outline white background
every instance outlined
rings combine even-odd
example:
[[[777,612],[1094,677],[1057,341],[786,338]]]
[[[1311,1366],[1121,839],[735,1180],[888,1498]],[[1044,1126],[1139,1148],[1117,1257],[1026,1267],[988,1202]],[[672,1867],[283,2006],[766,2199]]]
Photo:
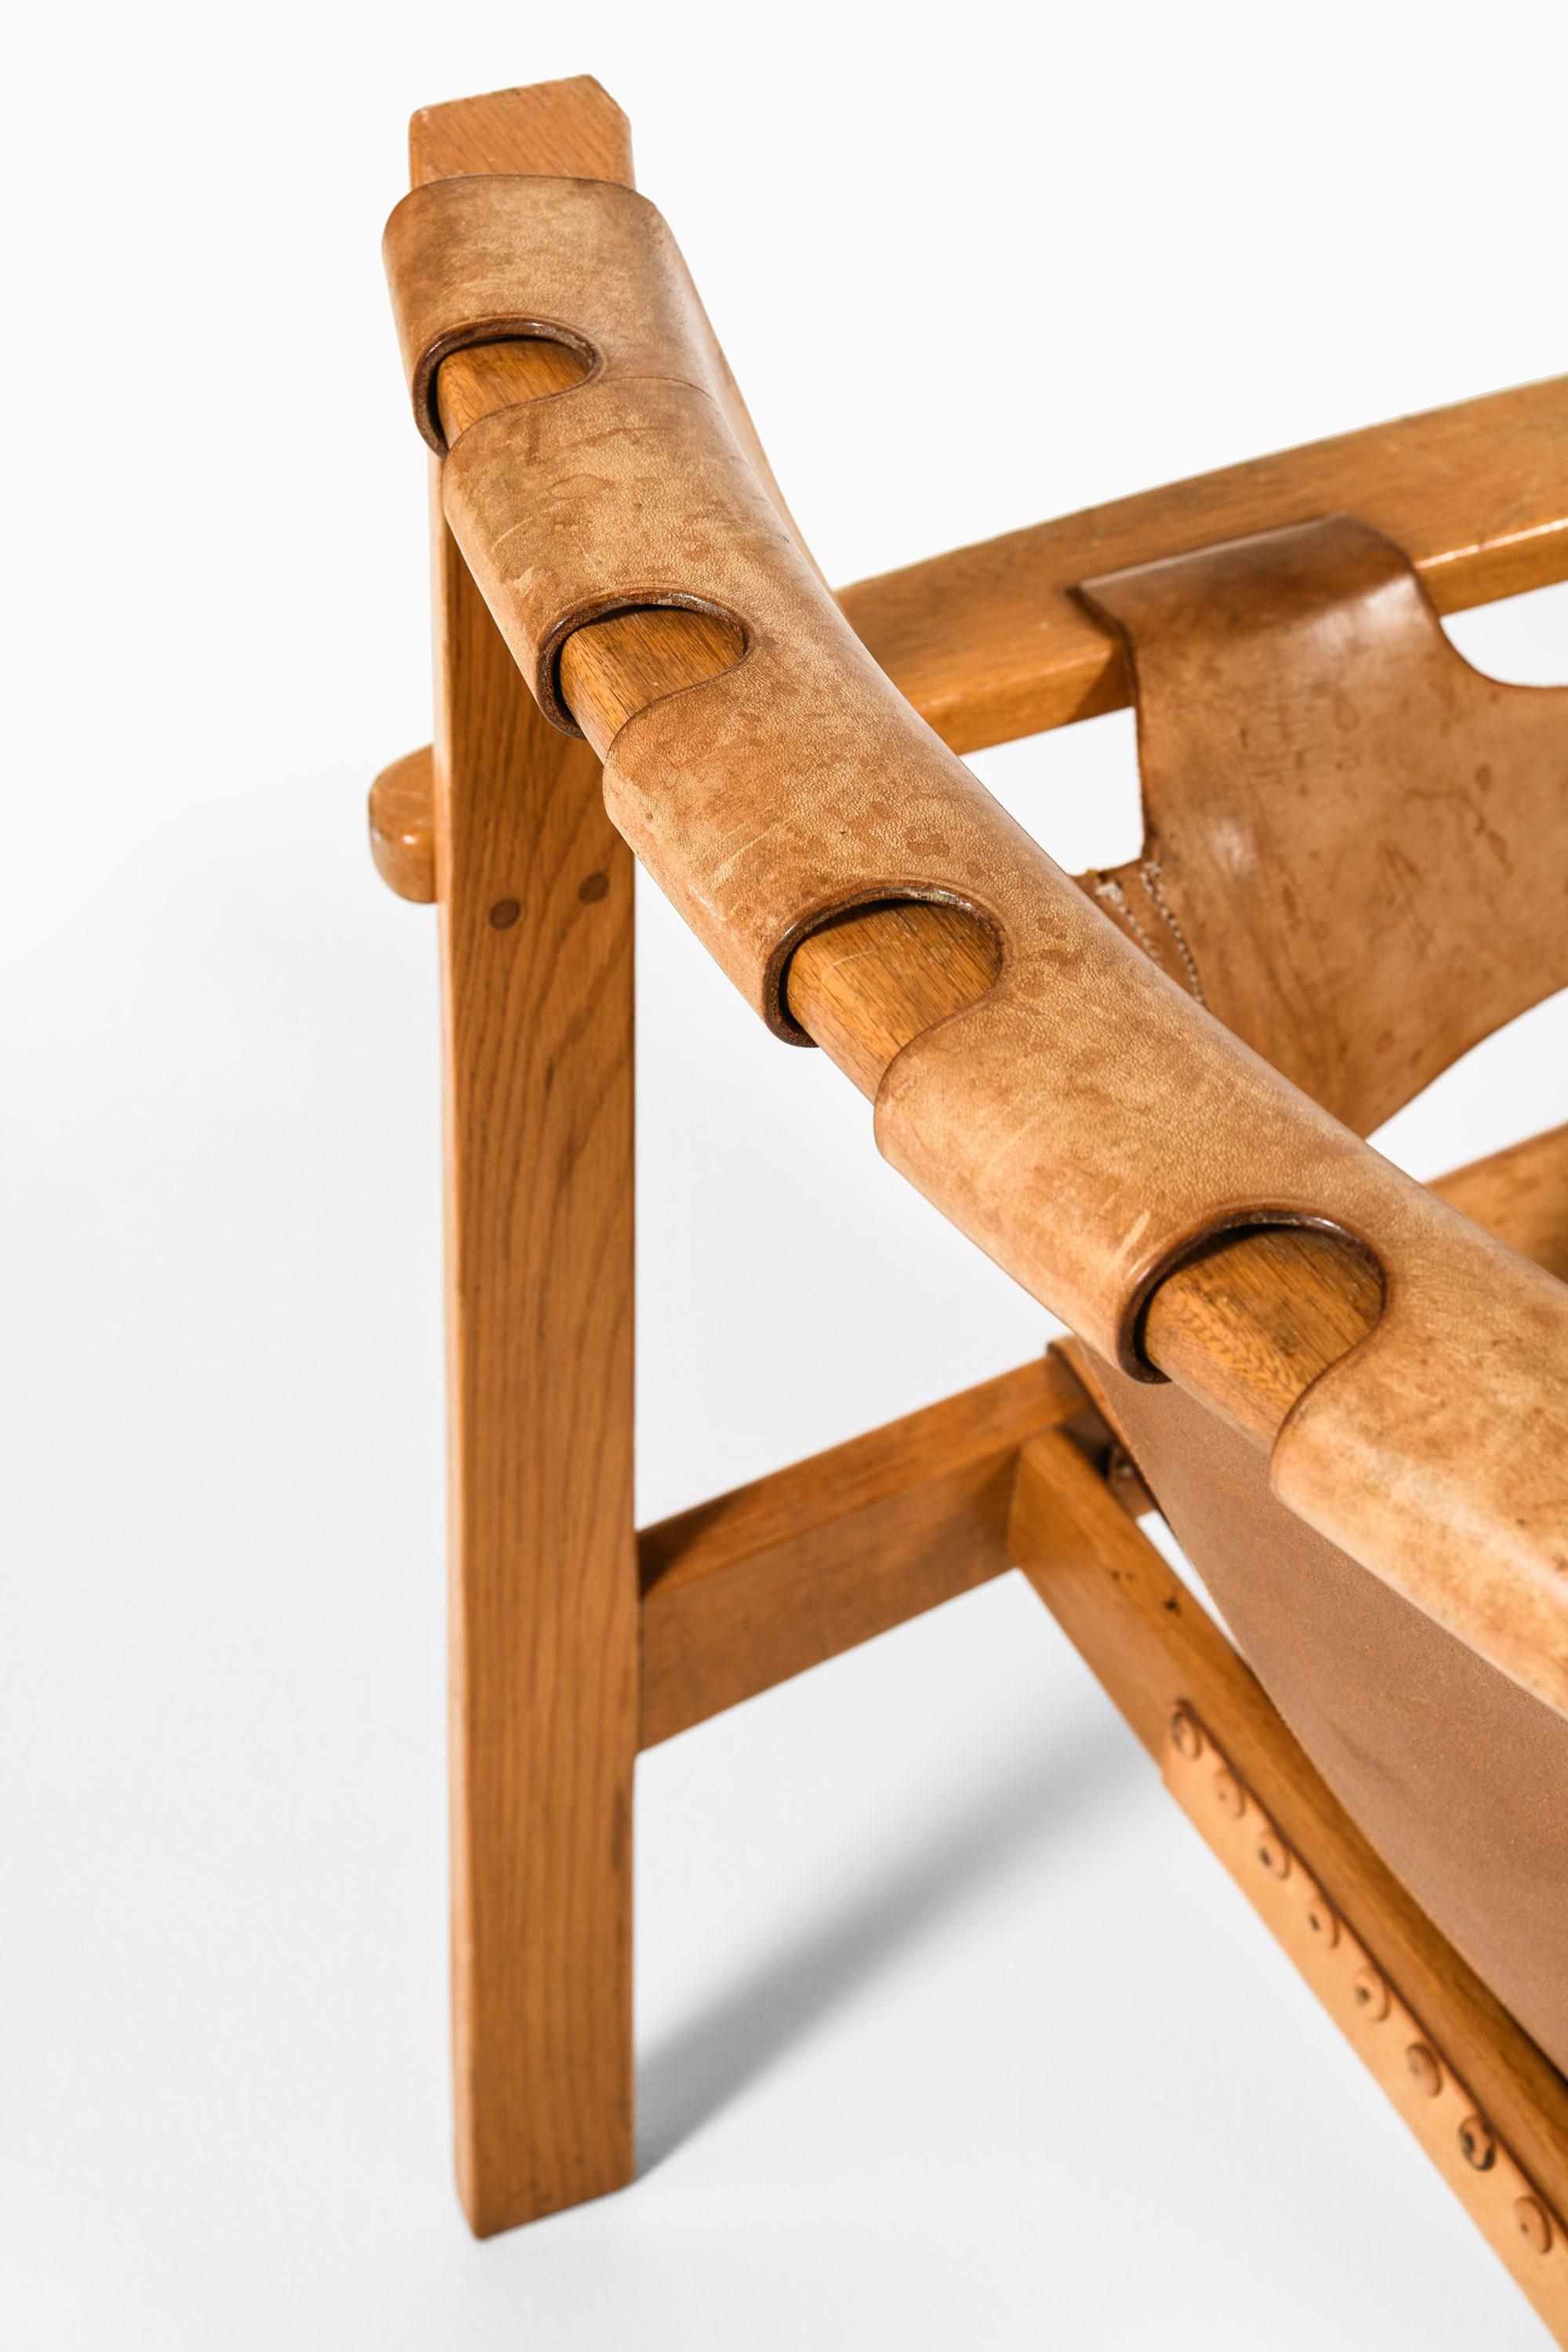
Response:
[[[593,70],[631,111],[642,180],[676,226],[798,515],[837,579],[1258,452],[1549,373],[1561,362],[1561,19],[1529,8],[789,7],[279,5],[37,11],[10,50],[9,644],[6,851],[8,1500],[0,2336],[17,2347],[718,2352],[716,2347],[1500,2347],[1538,2341],[1533,2320],[1197,1842],[1021,1580],[1009,1579],[649,1756],[639,1770],[639,2006],[645,2177],[628,2193],[478,2248],[448,2187],[445,1979],[439,1278],[433,921],[376,884],[363,845],[363,792],[375,768],[429,733],[422,455],[406,415],[376,254],[417,103]],[[642,910],[642,1514],[652,1517],[1026,1357],[1043,1319],[879,1165],[863,1107],[820,1058],[776,1048],[652,898]],[[1561,1003],[1487,1048],[1400,1125],[1393,1149],[1424,1174],[1568,1113]],[[1135,847],[1131,726],[1123,715],[978,763],[1069,866]],[[1517,678],[1564,677],[1564,602],[1552,593],[1456,625],[1473,656]]]

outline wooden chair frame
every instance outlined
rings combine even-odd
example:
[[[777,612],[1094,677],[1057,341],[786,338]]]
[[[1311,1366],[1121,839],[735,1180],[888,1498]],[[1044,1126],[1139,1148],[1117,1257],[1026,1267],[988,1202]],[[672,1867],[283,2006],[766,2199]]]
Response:
[[[649,688],[710,674],[702,614],[648,613],[586,627],[569,642],[562,685],[585,742],[546,724],[435,503],[436,740],[376,780],[370,817],[378,868],[403,897],[438,904],[444,1017],[450,1415],[454,2022],[458,2184],[474,2231],[497,2231],[621,2186],[634,2175],[630,1819],[637,1751],[1016,1565],[1021,1567],[1552,2328],[1568,2344],[1568,2086],[1385,1868],[1316,1772],[1255,1679],[1135,1523],[1147,1504],[1067,1349],[637,1534],[633,1523],[633,864],[600,799],[597,753]],[[1129,692],[1118,644],[1067,591],[1086,575],[1342,508],[1372,521],[1409,553],[1442,612],[1568,577],[1568,378],[1290,452],[918,564],[845,591],[842,609],[896,683],[954,749],[976,749],[1118,706]],[[1249,1233],[1163,1282],[1147,1315],[1150,1357],[1237,1425],[1270,1437],[1305,1386],[1376,1317],[1353,1258],[1324,1234]],[[802,1024],[864,1088],[942,1002],[964,950],[927,907],[889,951],[885,913],[858,918],[868,953],[800,964],[790,1002]],[[578,80],[426,110],[412,124],[413,179],[539,171],[630,179],[625,122],[594,83]],[[437,388],[447,435],[551,385],[553,346],[505,341],[446,359]],[[1468,1213],[1506,1232],[1522,1197],[1516,1153],[1450,1181]]]

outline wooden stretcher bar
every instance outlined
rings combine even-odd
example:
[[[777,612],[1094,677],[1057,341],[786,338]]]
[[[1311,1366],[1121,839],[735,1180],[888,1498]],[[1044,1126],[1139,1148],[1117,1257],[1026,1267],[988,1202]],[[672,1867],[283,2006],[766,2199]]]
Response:
[[[1045,1357],[646,1529],[639,1536],[641,1593],[641,1745],[647,1748],[1011,1569],[1007,1523],[1015,1465],[1027,1437],[1068,1420],[1094,1418],[1087,1398],[1061,1359]]]
[[[1151,1306],[1144,1341],[1154,1362],[1267,1445],[1306,1386],[1375,1322],[1379,1299],[1358,1256],[1326,1236],[1251,1233],[1226,1242],[1167,1280]],[[790,973],[791,1006],[803,1027],[869,1093],[901,1045],[982,993],[993,975],[977,954],[973,926],[961,914],[928,905],[867,911],[805,943]],[[602,753],[625,719],[657,696],[710,677],[734,658],[734,642],[722,625],[693,613],[629,614],[579,630],[563,651],[562,690],[588,739]],[[448,442],[492,410],[575,381],[575,362],[557,345],[531,341],[454,353],[442,366],[437,394]],[[1183,535],[1182,515],[1255,522],[1269,509],[1247,467],[1150,502],[1128,501],[1136,518],[1121,530],[1090,518],[1079,533],[1060,526],[1071,565],[1128,553],[1127,530],[1149,530],[1148,545],[1167,549]],[[1478,530],[1429,532],[1431,560],[1451,576],[1457,600],[1467,567],[1477,581],[1551,576],[1551,567],[1530,573],[1543,549],[1559,558],[1567,535],[1558,526],[1566,499],[1546,495]],[[1349,492],[1365,477],[1373,434],[1280,464],[1298,502],[1309,483],[1333,483]],[[1444,411],[1427,431],[1408,428],[1418,450],[1405,457],[1404,479],[1444,481],[1443,458],[1486,429]],[[1531,432],[1562,407],[1561,386],[1515,394]],[[432,118],[416,128],[416,170],[426,169]],[[1502,418],[1496,401],[1479,404],[1494,430]],[[1545,467],[1549,492],[1563,488]]]

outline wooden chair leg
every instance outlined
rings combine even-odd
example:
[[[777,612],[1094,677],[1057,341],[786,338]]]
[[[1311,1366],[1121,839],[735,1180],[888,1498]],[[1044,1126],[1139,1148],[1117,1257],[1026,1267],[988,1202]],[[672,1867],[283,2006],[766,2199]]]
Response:
[[[619,2187],[635,2170],[631,1969],[631,1798],[637,1731],[637,1572],[633,1515],[633,861],[605,815],[595,755],[542,721],[437,510],[437,868],[441,906],[446,1072],[451,1533],[452,1946],[458,2177],[472,2228],[483,2236]]]

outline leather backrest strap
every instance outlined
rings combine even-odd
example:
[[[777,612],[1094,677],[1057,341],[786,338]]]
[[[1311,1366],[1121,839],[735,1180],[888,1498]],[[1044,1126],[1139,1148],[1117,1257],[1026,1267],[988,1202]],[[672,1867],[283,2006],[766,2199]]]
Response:
[[[1568,981],[1568,689],[1505,685],[1477,673],[1449,642],[1413,565],[1366,525],[1340,515],[1225,543],[1087,583],[1079,594],[1124,636],[1134,680],[1146,839],[1138,859],[1089,885],[1223,1023],[1360,1134],[1372,1131],[1472,1045]]]

